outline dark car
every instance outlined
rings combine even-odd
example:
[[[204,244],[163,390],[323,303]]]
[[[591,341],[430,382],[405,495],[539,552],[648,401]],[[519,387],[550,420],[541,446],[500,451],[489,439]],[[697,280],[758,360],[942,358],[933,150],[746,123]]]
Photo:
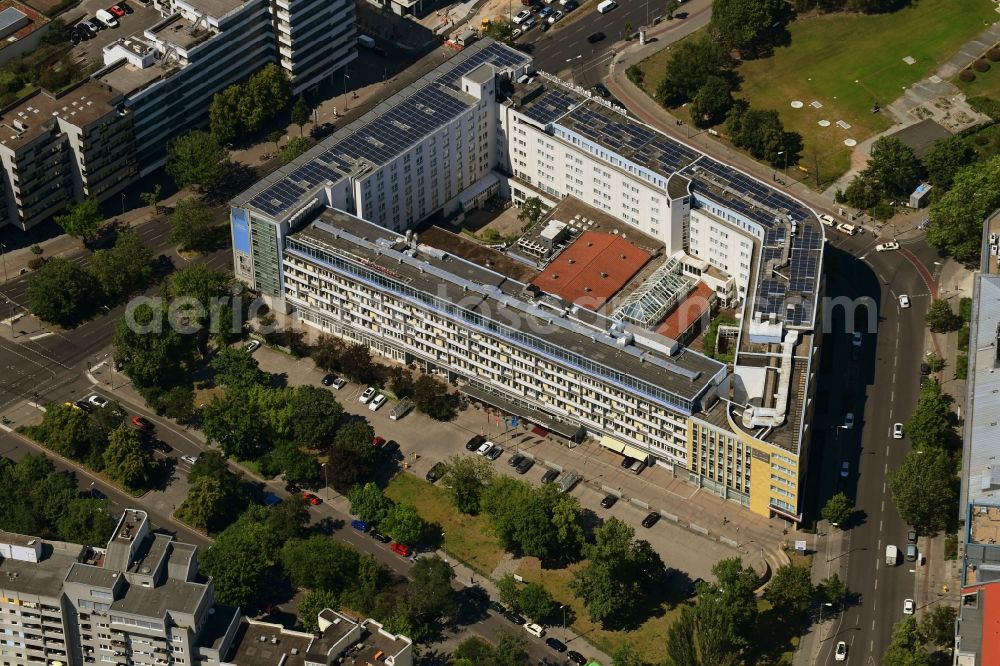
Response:
[[[327,374],[322,378],[321,383],[324,386],[331,386],[334,382],[336,380],[336,376],[332,374]]]
[[[93,407],[91,404],[84,400],[78,400],[73,403],[75,407],[76,407],[83,411],[88,413],[92,411]]]
[[[621,462],[621,468],[630,468],[636,461],[635,459],[628,456],[624,456]]]
[[[390,537],[379,532],[375,530],[370,531],[370,536],[374,539],[382,543],[388,543],[392,540]]]
[[[403,456],[399,444],[394,440],[390,440],[385,443],[381,449],[382,453],[391,460],[403,461]]]
[[[575,651],[569,651],[566,656],[571,661],[579,666],[584,666],[588,661],[579,653]]]
[[[375,46],[371,48],[372,52],[379,57],[384,58],[388,58],[388,53],[383,47],[379,46]]]
[[[125,2],[123,1],[117,4],[122,9],[123,9],[126,15],[131,15],[135,10]]]
[[[90,25],[86,23],[82,23],[75,26],[76,30],[81,39],[86,40],[92,39],[94,36],[94,31]]]
[[[606,35],[602,32],[596,32],[591,34],[587,37],[587,41],[593,44],[601,41],[605,39]]]
[[[601,500],[600,505],[601,507],[606,509],[610,508],[617,502],[618,498],[617,496],[612,494],[608,494]]]
[[[645,528],[649,528],[656,524],[660,518],[660,514],[657,512],[650,512],[643,520],[641,524]]]
[[[525,457],[516,465],[515,470],[518,474],[524,474],[531,469],[534,464],[534,459],[527,457]]]
[[[550,469],[545,472],[541,478],[541,483],[546,484],[553,482],[558,476],[559,474],[558,470]]]
[[[596,93],[602,97],[606,98],[611,96],[610,90],[602,83],[597,83],[593,88]]]
[[[545,642],[550,648],[557,652],[561,653],[566,651],[567,647],[564,643],[553,637],[548,637]]]
[[[152,443],[152,447],[157,450],[165,454],[170,454],[173,450],[172,446],[160,440],[157,440]]]
[[[547,21],[543,21],[545,22],[542,22],[540,27],[542,32],[546,32],[551,28],[551,24]]]
[[[909,530],[907,533],[907,544],[917,544],[917,534],[916,530]]]
[[[439,479],[444,473],[447,467],[445,463],[441,462],[437,462],[426,474],[426,480],[433,483]]]
[[[506,613],[505,607],[500,603],[496,601],[490,601],[488,606],[490,610],[492,610],[501,615]]]
[[[523,626],[526,621],[523,617],[516,613],[512,611],[508,611],[504,613],[504,617],[509,621],[514,624]]]
[[[579,3],[574,0],[570,0],[564,4],[564,12],[569,12],[574,10],[579,7]]]
[[[68,32],[69,38],[73,45],[79,44],[83,38],[80,33],[75,27],[71,27]]]
[[[508,459],[507,464],[512,467],[516,467],[525,459],[524,455],[519,453],[515,453]]]
[[[93,18],[88,21],[88,24],[96,31],[101,31],[109,27],[104,23],[95,18]]]
[[[297,494],[301,492],[301,488],[293,483],[286,483],[285,487],[285,491],[291,494]]]
[[[484,604],[490,603],[490,598],[488,593],[485,589],[478,585],[472,585],[464,589],[465,595],[471,599]]]
[[[470,439],[464,447],[469,451],[474,451],[487,441],[486,438],[480,435],[477,435]]]
[[[927,363],[920,363],[920,375],[926,376],[931,374],[931,366]]]

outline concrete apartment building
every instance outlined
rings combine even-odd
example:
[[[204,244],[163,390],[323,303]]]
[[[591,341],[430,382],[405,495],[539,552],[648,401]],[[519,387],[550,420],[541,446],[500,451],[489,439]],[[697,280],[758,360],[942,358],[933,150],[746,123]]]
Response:
[[[354,3],[349,0],[166,0],[153,3],[163,18],[151,26],[113,41],[103,48],[104,66],[79,86],[56,97],[41,90],[2,111],[0,153],[4,170],[0,225],[11,224],[25,230],[48,218],[71,202],[93,196],[101,202],[164,164],[169,140],[205,124],[212,97],[227,86],[244,80],[269,63],[278,63],[290,78],[294,95],[309,89],[356,58]]]
[[[812,398],[823,231],[814,213],[798,201],[639,122],[583,91],[531,70],[529,56],[484,39],[232,201],[235,274],[277,308],[294,314],[321,330],[363,342],[382,355],[447,375],[466,393],[572,439],[591,436],[620,453],[640,455],[763,515],[800,518]],[[549,210],[572,198],[619,221],[621,235],[641,233],[658,241],[660,253],[675,258],[681,267],[654,272],[640,289],[650,298],[630,303],[634,317],[599,314],[501,272],[462,260],[401,233],[430,218],[461,213],[498,194],[519,203],[536,195]],[[742,311],[741,323],[731,331],[736,358],[732,368],[689,350],[678,341],[635,325],[644,307],[653,321],[688,294],[686,279],[702,275],[711,295]],[[548,261],[537,233],[538,254],[530,262]]]
[[[964,527],[963,547],[959,551],[962,562],[962,586],[953,663],[957,666],[983,666],[1000,662],[1000,466],[996,463],[1000,454],[1000,440],[997,436],[997,424],[1000,420],[1000,358],[1000,258],[992,249],[1000,238],[1000,210],[984,222],[981,269],[974,275],[972,316],[970,323],[969,355],[964,416],[963,464],[961,478],[960,519]]]
[[[222,664],[240,626],[239,609],[213,603],[212,582],[199,574],[195,546],[173,540],[169,535],[151,533],[147,516],[142,510],[125,510],[106,548],[101,549],[0,532],[0,665],[13,666],[99,663],[161,665]]]

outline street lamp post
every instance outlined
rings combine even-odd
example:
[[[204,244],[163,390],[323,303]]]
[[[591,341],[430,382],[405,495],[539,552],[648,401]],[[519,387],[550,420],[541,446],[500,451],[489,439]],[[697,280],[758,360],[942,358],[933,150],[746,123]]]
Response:
[[[122,214],[124,217],[126,206],[126,195],[123,191],[121,194],[122,210]]]
[[[562,626],[565,630],[566,626],[566,605],[561,605],[559,610],[562,610],[562,618],[563,616]]]
[[[4,278],[5,284],[8,280],[6,265],[6,260],[5,255],[7,246],[0,242],[0,261],[2,261]]]
[[[322,466],[324,473],[324,487],[326,495],[326,501],[329,502],[329,491],[328,478],[328,474],[327,467],[328,469],[328,464],[324,462]]]
[[[822,624],[823,618],[823,608],[824,606],[828,607],[832,607],[833,605],[832,603],[828,602],[824,602],[820,604],[820,606],[819,623]]]

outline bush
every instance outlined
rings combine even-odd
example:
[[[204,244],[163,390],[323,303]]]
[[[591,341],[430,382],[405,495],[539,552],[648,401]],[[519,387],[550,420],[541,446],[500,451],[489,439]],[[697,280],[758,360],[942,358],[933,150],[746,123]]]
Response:
[[[955,378],[958,379],[963,380],[967,378],[968,366],[968,354],[962,353],[956,357],[955,372]]]
[[[974,69],[979,72],[986,72],[990,69],[990,65],[988,60],[981,58],[972,65]]]
[[[644,83],[644,72],[636,63],[627,68],[626,75],[631,82],[638,87],[642,87]]]
[[[969,297],[964,297],[960,299],[959,306],[959,315],[965,323],[971,322],[972,310],[972,299]]]
[[[988,116],[996,122],[1000,122],[1000,101],[987,96],[974,96],[966,100],[973,109]],[[980,145],[984,145],[989,142],[988,138],[982,135],[982,133],[977,133],[974,137],[974,141]],[[982,143],[979,139],[983,139]]]
[[[963,70],[959,75],[960,80],[967,83],[975,80],[975,75],[972,71],[968,70]]]
[[[35,257],[30,259],[28,263],[28,268],[32,270],[36,270],[40,268],[48,260],[44,257]]]
[[[970,332],[968,324],[959,329],[958,334],[957,346],[959,351],[968,351]]]
[[[1000,61],[1000,48],[994,47],[989,50],[986,54],[986,57],[991,61],[995,62]]]
[[[35,244],[30,247],[30,249],[31,253],[37,256],[42,254],[44,250],[39,245]]]
[[[894,212],[894,207],[888,204],[880,203],[873,208],[873,217],[878,220],[887,220],[893,216]]]

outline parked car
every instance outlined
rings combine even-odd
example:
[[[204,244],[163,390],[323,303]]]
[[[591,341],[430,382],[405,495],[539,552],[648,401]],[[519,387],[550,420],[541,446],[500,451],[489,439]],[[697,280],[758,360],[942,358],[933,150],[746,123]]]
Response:
[[[898,250],[900,246],[898,242],[892,241],[876,245],[876,251],[879,252]]]
[[[624,456],[621,462],[620,466],[623,468],[630,468],[636,461],[635,459],[628,456]]]
[[[578,666],[586,666],[587,660],[579,652],[573,651],[569,651],[566,656],[571,661]]]
[[[541,625],[534,623],[525,623],[524,626],[525,631],[534,636],[541,638],[545,633],[545,629]]]
[[[555,12],[554,8],[550,6],[544,6],[539,12],[539,16],[543,18],[547,18]]]
[[[843,461],[841,467],[840,476],[847,479],[850,475],[850,463],[847,461]]]
[[[553,24],[557,22],[563,18],[565,14],[561,11],[555,11],[548,19],[548,24]]]
[[[532,13],[528,10],[522,10],[515,15],[513,19],[513,23],[518,26],[522,24]]]
[[[394,440],[390,440],[381,447],[382,454],[391,459],[402,461],[404,457],[401,451],[398,443]]]
[[[310,492],[303,492],[302,496],[304,500],[308,502],[311,506],[316,506],[322,503],[322,501],[319,497],[314,494]]]
[[[366,522],[359,519],[354,519],[356,520],[352,520],[350,524],[352,528],[362,533],[368,533],[371,529],[370,525]]]
[[[846,661],[847,655],[847,645],[845,641],[839,641],[836,646],[835,653],[835,661],[839,661],[841,662]]]
[[[332,386],[335,390],[339,390],[347,384],[347,380],[338,377],[333,380]]]
[[[301,492],[301,488],[292,482],[287,482],[284,487],[286,492],[293,494],[297,494]]]
[[[619,498],[613,494],[608,494],[601,500],[600,505],[603,508],[608,509],[612,507],[616,503]]]
[[[515,471],[519,474],[523,475],[531,469],[534,464],[534,460],[529,457],[525,457],[515,466]]]
[[[115,5],[108,8],[108,11],[115,16],[120,18],[124,16],[126,12],[118,6]]]
[[[198,462],[198,456],[193,455],[189,454],[181,455],[181,460],[193,466]]]
[[[476,453],[482,456],[486,456],[494,446],[491,442],[485,441],[476,449]]]
[[[893,426],[893,439],[902,439],[904,435],[903,432],[903,423],[895,423]]]
[[[603,83],[599,83],[594,85],[593,89],[596,93],[602,97],[606,98],[612,96],[610,91]]]
[[[173,450],[172,446],[160,440],[154,440],[151,444],[152,448],[166,454],[170,454]]]
[[[931,366],[927,363],[920,363],[920,374],[923,376],[929,376],[931,373]]]
[[[524,625],[526,621],[522,616],[513,611],[507,611],[503,614],[505,618],[512,623],[518,625]]]
[[[282,503],[283,500],[278,496],[273,493],[268,492],[264,495],[263,502],[264,506],[275,506]]]
[[[859,331],[855,331],[852,336],[852,345],[855,347],[861,347],[863,342],[863,334]]]
[[[903,611],[904,615],[911,615],[915,613],[915,603],[913,599],[905,599],[904,602]]]
[[[910,529],[907,534],[907,544],[916,544],[917,540],[917,534],[916,530]]]
[[[555,651],[561,653],[565,652],[567,648],[565,644],[553,637],[548,637],[545,642],[548,646]]]
[[[126,15],[131,15],[134,11],[134,9],[124,1],[120,2],[117,6],[124,10]]]
[[[132,427],[142,432],[149,432],[153,429],[152,423],[145,418],[141,416],[133,416],[130,422]]]
[[[86,39],[76,27],[71,27],[68,32],[69,39],[71,43],[75,45],[80,43],[81,40]]]
[[[336,379],[337,379],[335,375],[331,374],[327,374],[322,378],[321,383],[324,386],[331,386]]]
[[[574,10],[579,7],[579,3],[575,0],[568,0],[564,6],[564,11],[568,13]]]
[[[468,440],[465,446],[466,450],[471,451],[476,451],[485,441],[486,443],[486,438],[480,435],[477,435]]]
[[[909,296],[905,294],[901,294],[898,298],[899,304],[901,308],[906,309],[910,307],[910,301]]]
[[[504,449],[499,446],[493,446],[485,455],[488,459],[492,461],[496,461],[503,453]]]
[[[553,482],[558,476],[559,474],[558,470],[550,469],[545,472],[541,478],[541,483],[546,484]]]
[[[403,544],[396,542],[392,542],[390,545],[390,550],[403,557],[409,557],[412,552],[411,548]]]
[[[438,462],[428,471],[425,477],[427,481],[432,483],[439,479],[445,472],[448,466],[443,462]]]
[[[383,437],[379,436],[375,436],[372,441],[372,445],[376,448],[380,448],[384,445],[386,441]]]
[[[73,403],[74,408],[79,409],[83,411],[88,413],[92,411],[93,407],[89,401],[83,400],[78,400]]]
[[[247,343],[245,348],[248,353],[252,353],[256,351],[261,345],[260,341],[256,340],[252,340]]]
[[[855,417],[853,412],[848,412],[850,413],[845,414],[844,425],[843,427],[846,429],[850,429],[854,427]]]
[[[378,394],[371,402],[369,405],[369,409],[372,411],[376,411],[384,405],[387,401],[386,397],[382,394]]]
[[[103,408],[108,406],[109,400],[97,394],[94,394],[88,397],[88,402],[92,405],[99,408]]]
[[[364,404],[368,404],[375,396],[377,391],[374,387],[368,387],[360,396],[358,399],[360,403]]]
[[[391,538],[375,530],[370,531],[370,536],[374,539],[382,543],[389,543],[391,540]]]
[[[641,524],[645,528],[650,528],[658,522],[660,518],[660,514],[654,511],[649,513],[643,520]]]
[[[95,18],[91,18],[87,23],[94,31],[95,33],[107,29],[107,25]]]
[[[529,17],[524,20],[521,24],[522,31],[526,31],[533,27],[536,25],[536,21],[534,17]]]
[[[507,464],[512,467],[516,467],[524,460],[525,456],[519,453],[515,453],[508,459]]]

